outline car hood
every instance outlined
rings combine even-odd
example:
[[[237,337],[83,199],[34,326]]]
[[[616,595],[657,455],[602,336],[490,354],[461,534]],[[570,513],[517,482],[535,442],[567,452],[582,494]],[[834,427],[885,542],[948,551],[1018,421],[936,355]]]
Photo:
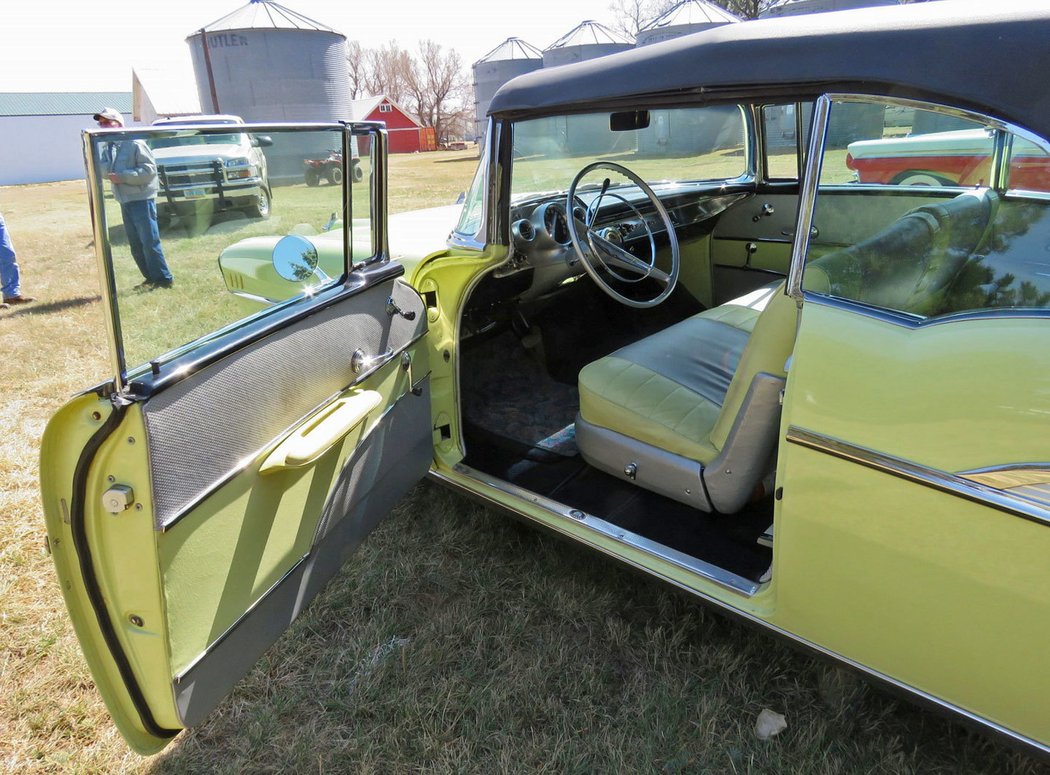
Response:
[[[389,240],[391,257],[402,261],[423,258],[436,251],[444,249],[451,231],[457,223],[463,204],[456,204],[389,215]]]
[[[247,147],[237,144],[205,144],[190,146],[177,146],[156,149],[152,152],[157,162],[167,164],[173,164],[199,161],[205,159],[246,157],[250,154]]]

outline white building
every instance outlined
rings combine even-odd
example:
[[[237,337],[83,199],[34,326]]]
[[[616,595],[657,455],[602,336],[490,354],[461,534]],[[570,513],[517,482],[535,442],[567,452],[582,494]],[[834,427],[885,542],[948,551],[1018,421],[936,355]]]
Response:
[[[76,92],[42,93],[0,92],[0,185],[13,185],[85,178],[85,171],[81,130],[97,126],[91,116],[105,107],[113,107],[125,114],[129,122],[132,104],[131,92]]]
[[[193,73],[189,68],[159,68],[137,67],[132,70],[132,86],[133,116],[136,122],[149,125],[158,118],[169,118],[201,114],[201,109]]]

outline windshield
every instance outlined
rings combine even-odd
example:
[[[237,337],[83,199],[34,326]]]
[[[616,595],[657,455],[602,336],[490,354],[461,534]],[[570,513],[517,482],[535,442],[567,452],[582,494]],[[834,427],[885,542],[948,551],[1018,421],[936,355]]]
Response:
[[[242,135],[238,133],[231,134],[213,134],[207,135],[199,134],[170,137],[162,137],[152,138],[149,142],[150,147],[154,149],[178,146],[205,145],[235,145],[241,142]]]
[[[471,237],[475,236],[481,228],[484,205],[484,191],[486,160],[483,152],[482,160],[477,169],[473,180],[464,200],[464,205],[455,231],[459,234]]]
[[[513,169],[511,190],[512,202],[540,194],[567,190],[577,172],[587,164],[600,159],[625,165],[649,183],[712,181],[738,178],[750,169],[746,149],[744,114],[738,105],[699,108],[654,110],[641,113],[649,120],[645,128],[616,131],[610,129],[610,113],[559,116],[516,122],[514,129]]]

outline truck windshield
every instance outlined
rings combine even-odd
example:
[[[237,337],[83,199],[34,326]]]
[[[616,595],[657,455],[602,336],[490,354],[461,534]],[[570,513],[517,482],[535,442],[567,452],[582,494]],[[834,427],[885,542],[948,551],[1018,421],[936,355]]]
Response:
[[[154,138],[150,140],[150,147],[154,149],[178,146],[201,145],[209,144],[216,145],[235,145],[241,143],[241,134],[235,133],[233,134],[191,135],[187,136],[165,137]]]

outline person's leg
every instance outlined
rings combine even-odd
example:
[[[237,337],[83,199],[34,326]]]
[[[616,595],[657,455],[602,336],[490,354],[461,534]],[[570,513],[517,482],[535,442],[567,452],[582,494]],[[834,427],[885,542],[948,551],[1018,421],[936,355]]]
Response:
[[[144,201],[121,203],[121,211],[130,250],[133,258],[140,272],[145,280],[149,281],[153,279],[150,275],[148,266],[146,262],[141,235],[142,225],[145,215]]]
[[[159,284],[169,284],[173,281],[173,277],[166,263],[162,248],[160,239],[155,200],[151,199],[146,201],[146,224],[142,236],[145,259],[151,273],[150,278]]]
[[[2,296],[8,298],[20,296],[20,275],[15,252],[2,215],[0,215],[0,292]]]

